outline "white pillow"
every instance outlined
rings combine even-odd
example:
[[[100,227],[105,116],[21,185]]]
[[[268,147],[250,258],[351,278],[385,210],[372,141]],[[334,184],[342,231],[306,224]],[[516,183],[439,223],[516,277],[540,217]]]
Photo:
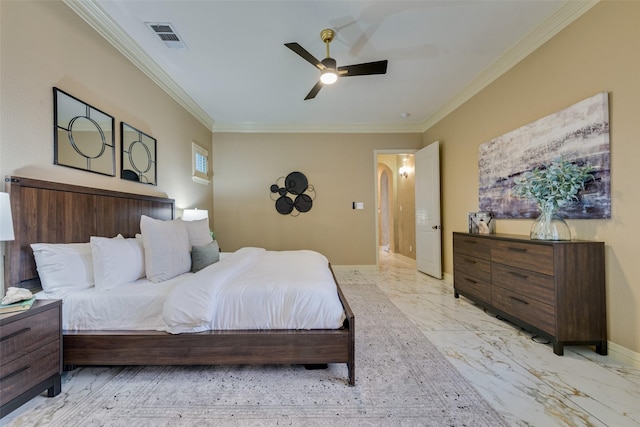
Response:
[[[126,239],[119,235],[114,238],[109,238],[92,236],[90,240],[94,270],[94,280],[96,289],[100,291],[105,291],[121,285],[133,282],[145,276],[145,260],[142,239],[136,239],[134,238]]]
[[[210,232],[208,219],[206,217],[205,219],[190,221],[183,221],[186,227],[189,238],[190,247],[197,246],[203,246],[211,243],[213,239]]]
[[[145,265],[147,278],[153,282],[161,282],[190,271],[191,267],[190,246],[187,230],[182,219],[166,221],[158,220],[142,215],[140,224],[145,256]]]
[[[55,244],[41,243],[30,244],[33,251],[37,269],[43,290],[51,294],[63,295],[69,292],[87,289],[94,286],[94,275],[90,243]]]

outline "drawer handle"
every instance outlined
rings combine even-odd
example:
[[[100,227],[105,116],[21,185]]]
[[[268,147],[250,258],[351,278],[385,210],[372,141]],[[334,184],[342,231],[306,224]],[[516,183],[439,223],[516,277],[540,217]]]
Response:
[[[31,331],[31,329],[32,328],[28,327],[13,333],[0,338],[0,341],[4,341],[10,339],[14,337],[22,334]]]
[[[473,284],[477,284],[478,282],[472,279],[467,279],[469,278],[465,279],[468,281],[466,282],[469,282]]]
[[[9,374],[1,378],[0,377],[0,382],[3,381],[7,380],[12,377],[17,375],[31,368],[31,365],[26,365],[20,369]]]
[[[508,247],[506,248],[510,251],[524,253],[522,252],[527,252],[527,249],[525,248],[512,247]]]
[[[476,261],[469,259],[465,259],[465,262],[471,264],[476,264]]]
[[[520,303],[525,304],[523,305],[527,305],[529,304],[528,302],[518,298],[511,296],[509,298]]]
[[[529,276],[525,275],[515,272],[510,271],[507,273],[518,278],[526,280],[528,277]]]
[[[478,243],[474,240],[466,240],[465,238],[465,243],[474,244]]]

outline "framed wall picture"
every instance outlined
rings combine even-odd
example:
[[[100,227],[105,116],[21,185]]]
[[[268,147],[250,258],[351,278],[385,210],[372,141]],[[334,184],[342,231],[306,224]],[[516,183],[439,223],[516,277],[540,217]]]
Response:
[[[493,215],[491,212],[481,211],[483,212],[470,212],[468,215],[469,233],[480,234],[491,234],[495,233],[495,223]]]
[[[110,176],[115,176],[115,123],[113,117],[61,90],[53,87],[54,109],[54,164],[79,169]]]
[[[121,121],[121,174],[122,179],[138,182],[151,185],[157,185],[157,143],[156,139],[141,131]]]

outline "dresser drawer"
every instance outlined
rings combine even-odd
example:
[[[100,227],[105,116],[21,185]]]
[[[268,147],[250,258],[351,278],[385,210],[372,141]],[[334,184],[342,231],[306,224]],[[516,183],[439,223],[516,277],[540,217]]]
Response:
[[[536,300],[550,305],[555,306],[555,289],[554,278],[550,276],[497,263],[492,263],[491,270],[492,283],[497,286],[508,289],[514,292],[524,294]]]
[[[466,235],[460,235],[454,234],[453,238],[454,240],[454,251],[463,254],[486,260],[490,260],[490,241],[485,239]]]
[[[533,244],[503,241],[494,241],[491,248],[491,261],[541,273],[552,276],[554,272],[553,246],[547,245]]]
[[[60,315],[59,308],[55,308],[40,312],[20,320],[3,324],[0,333],[0,360],[3,365],[21,357],[37,348],[42,346],[48,342],[60,339]]]
[[[551,335],[556,335],[555,320],[555,308],[549,304],[545,304],[528,297],[528,296],[517,293],[498,287],[493,287],[492,302],[494,307],[539,329]]]
[[[38,384],[56,374],[60,373],[61,367],[60,340],[58,339],[43,347],[11,362],[7,363],[3,360],[3,364],[0,368],[0,406],[5,404],[30,388]]]
[[[454,254],[454,270],[457,272],[461,272],[485,282],[491,282],[491,264],[489,261],[462,254]]]
[[[468,296],[475,298],[480,301],[491,305],[492,300],[491,295],[491,284],[480,280],[472,276],[466,274],[459,271],[455,271],[454,278],[454,287],[456,291]]]

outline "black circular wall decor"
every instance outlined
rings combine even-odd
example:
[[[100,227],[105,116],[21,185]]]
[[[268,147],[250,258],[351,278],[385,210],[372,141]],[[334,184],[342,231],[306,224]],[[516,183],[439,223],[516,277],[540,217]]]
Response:
[[[289,215],[296,216],[303,212],[308,212],[312,207],[315,196],[315,190],[313,186],[308,184],[308,180],[303,173],[295,171],[290,173],[285,177],[280,177],[276,182],[270,186],[271,195],[271,199],[275,201],[275,205],[276,211],[283,215]],[[289,194],[290,194],[296,197],[290,197]]]
[[[298,195],[304,193],[307,189],[308,185],[308,181],[305,175],[299,172],[292,172],[287,176],[285,181],[286,183],[286,187],[287,191],[293,194]]]

